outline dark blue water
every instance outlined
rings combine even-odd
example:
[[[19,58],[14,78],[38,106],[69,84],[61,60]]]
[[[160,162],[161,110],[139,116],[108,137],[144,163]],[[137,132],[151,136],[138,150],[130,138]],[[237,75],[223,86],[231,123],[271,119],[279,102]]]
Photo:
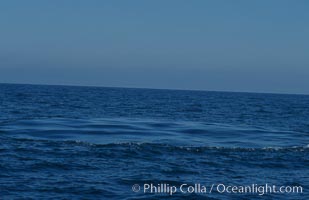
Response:
[[[309,96],[301,95],[287,95],[213,92],[86,87],[16,85],[0,84],[0,199],[294,199],[309,199]],[[263,195],[259,193],[221,193],[215,190],[210,193],[183,193],[178,191],[174,194],[143,192],[143,186],[148,183],[158,184],[163,183],[178,187],[182,184],[192,185],[199,183],[206,186],[208,192],[210,186],[219,184],[243,186],[255,184],[259,186],[270,184],[278,186],[302,186],[303,193],[267,193]],[[134,193],[131,187],[135,184],[139,184],[142,190]]]

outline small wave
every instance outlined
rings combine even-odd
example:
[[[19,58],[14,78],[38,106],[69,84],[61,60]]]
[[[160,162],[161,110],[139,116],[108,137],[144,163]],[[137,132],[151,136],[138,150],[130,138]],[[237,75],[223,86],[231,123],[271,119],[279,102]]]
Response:
[[[198,123],[194,122],[182,122],[160,121],[140,119],[117,118],[99,119],[70,119],[55,118],[51,119],[43,119],[21,120],[7,122],[0,125],[2,134],[18,138],[41,139],[65,141],[80,141],[92,144],[103,145],[125,143],[141,144],[145,143],[162,144],[167,144],[173,146],[185,146],[208,147],[235,149],[258,149],[271,150],[283,148],[301,147],[308,146],[303,139],[303,134],[295,132],[289,131],[272,130],[256,127],[242,127],[223,124]]]
[[[101,144],[93,143],[85,141],[77,140],[72,140],[58,141],[45,139],[15,138],[13,139],[17,142],[34,142],[47,143],[51,146],[69,146],[67,147],[80,146],[94,148],[99,148],[97,149],[104,148],[115,149],[120,148],[135,149],[143,151],[148,149],[149,150],[153,150],[158,149],[161,151],[177,151],[181,152],[182,151],[196,153],[201,153],[209,151],[237,152],[285,152],[289,151],[294,152],[309,151],[309,145],[301,146],[272,147],[258,147],[254,148],[244,147],[235,147],[213,146],[190,146],[174,145],[165,143],[159,143],[137,142],[120,142]]]
[[[303,151],[308,150],[309,152],[309,148],[307,144],[307,146],[303,146],[281,147],[270,147],[256,148],[234,147],[211,146],[176,146],[167,144],[149,143],[135,143],[131,142],[127,143],[123,143],[101,144],[92,144],[79,141],[71,141],[71,142],[85,145],[89,145],[97,147],[115,147],[119,146],[126,147],[135,147],[144,149],[148,148],[169,149],[169,150],[194,152],[203,152],[211,150],[234,151],[242,151],[246,152],[255,151]]]

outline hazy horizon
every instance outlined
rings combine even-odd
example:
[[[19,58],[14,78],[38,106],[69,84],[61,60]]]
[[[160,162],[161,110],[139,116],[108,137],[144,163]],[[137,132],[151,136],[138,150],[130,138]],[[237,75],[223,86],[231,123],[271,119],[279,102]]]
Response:
[[[71,84],[58,84],[30,83],[23,83],[17,82],[19,83],[9,82],[0,82],[0,84],[13,85],[24,85],[43,86],[50,86],[77,87],[84,87],[107,88],[113,88],[132,89],[137,89],[156,90],[161,90],[188,91],[207,92],[214,92],[233,93],[244,93],[261,94],[265,94],[284,95],[303,95],[308,96],[309,94],[301,93],[289,93],[271,92],[260,92],[244,91],[240,91],[220,90],[212,90],[196,89],[192,89],[172,88],[159,88],[139,87],[135,87],[117,86],[113,86],[93,85],[81,85],[75,84],[77,85]]]
[[[244,0],[230,1],[155,1],[149,2],[138,0],[128,1],[45,1],[34,0],[26,1],[7,1],[0,2],[0,23],[1,27],[0,46],[0,83],[92,86],[167,89],[271,93],[296,94],[309,94],[309,25],[309,2],[304,0],[297,1],[279,0],[249,2]]]

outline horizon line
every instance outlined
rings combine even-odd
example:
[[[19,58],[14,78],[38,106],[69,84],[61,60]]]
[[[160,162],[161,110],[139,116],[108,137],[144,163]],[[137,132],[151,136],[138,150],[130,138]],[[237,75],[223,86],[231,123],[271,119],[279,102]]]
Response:
[[[170,88],[159,88],[139,87],[134,87],[116,86],[112,86],[92,85],[85,85],[65,84],[58,84],[38,83],[25,83],[17,82],[19,83],[5,82],[0,82],[0,84],[17,85],[25,85],[44,86],[57,86],[76,87],[88,87],[107,88],[114,88],[133,89],[139,89],[158,90],[168,90],[183,91],[187,91],[206,92],[216,92],[235,93],[242,93],[261,94],[265,94],[284,95],[295,95],[308,96],[309,94],[301,93],[292,93],[272,92],[264,92],[244,91],[238,91],[220,90],[216,90],[196,89],[190,89]]]

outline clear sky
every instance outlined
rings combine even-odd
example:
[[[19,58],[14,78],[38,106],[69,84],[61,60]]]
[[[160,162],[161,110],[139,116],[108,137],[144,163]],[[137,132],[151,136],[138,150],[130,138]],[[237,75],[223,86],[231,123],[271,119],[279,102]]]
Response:
[[[309,94],[309,1],[305,0],[225,0],[191,0],[82,0],[1,0],[0,5],[0,82],[16,83],[58,84],[158,88],[193,89],[235,91],[293,93],[302,93]]]

